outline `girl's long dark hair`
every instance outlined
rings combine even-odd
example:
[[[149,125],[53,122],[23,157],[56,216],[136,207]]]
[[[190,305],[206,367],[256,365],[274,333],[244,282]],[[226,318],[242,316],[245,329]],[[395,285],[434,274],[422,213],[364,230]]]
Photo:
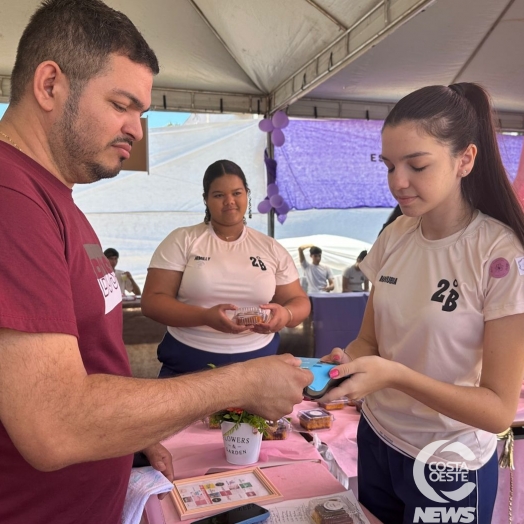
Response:
[[[422,88],[406,96],[397,103],[386,119],[384,125],[394,127],[405,122],[413,122],[420,126],[427,134],[450,147],[453,155],[461,154],[470,144],[476,144],[478,151],[474,166],[470,174],[461,180],[461,189],[463,197],[471,206],[509,226],[524,246],[524,213],[506,173],[501,158],[497,140],[493,111],[488,93],[479,85],[472,83],[460,83],[449,86],[431,86]]]

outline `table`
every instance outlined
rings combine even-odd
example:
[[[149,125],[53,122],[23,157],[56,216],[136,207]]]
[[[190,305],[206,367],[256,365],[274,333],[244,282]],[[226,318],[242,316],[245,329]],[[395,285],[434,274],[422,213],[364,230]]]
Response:
[[[358,453],[356,435],[360,414],[352,407],[346,407],[342,410],[332,411],[335,420],[330,430],[321,430],[314,432],[324,445],[323,460],[319,451],[305,441],[298,432],[304,429],[299,426],[297,415],[299,410],[317,408],[317,402],[305,401],[295,407],[292,416],[293,431],[285,441],[266,441],[262,442],[261,461],[257,465],[265,468],[265,474],[274,482],[286,498],[293,499],[326,495],[340,491],[342,486],[349,488],[357,495],[357,463]],[[225,461],[220,431],[207,429],[202,422],[198,422],[164,442],[173,455],[176,468],[175,477],[182,478],[204,474],[227,468],[232,469],[237,468]],[[524,522],[524,491],[521,487],[524,483],[524,440],[516,440],[515,445],[515,457],[513,514],[515,524]],[[153,496],[145,507],[149,524],[178,524],[179,519],[170,500],[159,501]],[[509,469],[499,469],[499,484],[493,518],[493,524],[508,523]],[[515,421],[520,425],[524,419],[524,387],[521,394]],[[363,508],[371,523],[380,522]],[[499,453],[503,444],[499,442]],[[328,493],[322,489],[333,490]]]
[[[199,421],[191,425],[186,429],[163,442],[163,444],[172,454],[175,467],[175,478],[179,479],[206,474],[228,469],[237,469],[241,467],[228,463],[225,458],[222,434],[219,429],[208,429],[204,423]],[[311,445],[297,432],[291,431],[286,440],[263,441],[258,466],[263,467],[278,465],[295,461],[312,461],[321,462],[322,458],[318,451]]]
[[[326,446],[323,455],[332,474],[346,487],[351,486],[356,496],[358,492],[355,486],[357,478],[357,468],[358,452],[356,436],[360,415],[351,407],[347,407],[342,410],[332,411],[335,418],[332,428],[328,431],[318,431],[317,435]],[[515,440],[514,449],[515,470],[513,472],[514,491],[512,504],[514,524],[524,524],[524,439]],[[510,483],[510,470],[506,468],[499,468],[499,480],[496,501],[492,520],[492,524],[507,524],[508,520],[509,491]],[[517,412],[515,416],[513,427],[520,428],[524,426],[524,386],[521,391]],[[319,406],[313,402],[304,402],[295,407],[293,420],[296,420],[296,413],[301,409],[311,409]],[[504,443],[499,441],[497,450],[500,457]]]
[[[130,295],[126,295],[128,296],[122,297],[122,308],[124,309],[135,308],[140,308],[141,306],[141,296]]]
[[[368,298],[369,292],[356,292],[354,293],[315,293],[309,295],[312,307],[313,329],[315,340],[315,349],[314,356],[319,358],[329,353],[335,347],[346,347],[348,343],[356,338],[359,332]]]
[[[310,462],[298,462],[264,469],[264,474],[281,492],[285,500],[291,500],[305,498],[312,498],[326,496],[341,492],[344,488],[329,472],[322,464]],[[155,497],[151,497],[146,505],[145,512],[148,524],[177,524],[181,522],[169,497],[161,501]],[[379,520],[370,513],[366,508],[361,507],[371,524],[381,524]],[[183,522],[189,524],[191,519]]]
[[[298,431],[291,431],[285,441],[263,441],[258,467],[264,468],[264,472],[283,494],[285,499],[295,499],[328,495],[342,491],[344,487],[331,474],[317,449],[306,441]],[[230,464],[225,460],[221,430],[210,430],[201,422],[197,422],[162,443],[172,453],[175,466],[175,478],[180,479],[228,469],[237,469],[241,467]],[[146,517],[149,524],[172,524],[180,522],[179,518],[169,497],[159,502],[156,497],[151,497],[146,506]],[[371,523],[376,524],[380,522],[364,509]],[[306,403],[303,407],[307,407],[312,403]]]

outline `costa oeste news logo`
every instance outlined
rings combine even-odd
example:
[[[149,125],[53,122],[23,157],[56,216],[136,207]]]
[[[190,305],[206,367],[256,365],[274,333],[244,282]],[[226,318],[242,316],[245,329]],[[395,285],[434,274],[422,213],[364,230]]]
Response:
[[[460,442],[451,442],[447,440],[440,440],[429,444],[422,449],[417,456],[413,468],[414,481],[419,490],[427,499],[440,503],[457,502],[469,496],[476,487],[475,483],[468,481],[468,469],[464,461],[460,462],[444,462],[440,461],[428,462],[437,450],[442,447],[441,452],[453,452],[466,460],[474,460],[475,456],[469,448]],[[474,522],[476,507],[447,507],[439,506],[435,507],[415,508],[414,523],[469,523]],[[439,490],[439,494],[428,482],[425,475],[426,464],[429,469],[429,479],[434,482],[463,482],[460,488],[450,491]]]

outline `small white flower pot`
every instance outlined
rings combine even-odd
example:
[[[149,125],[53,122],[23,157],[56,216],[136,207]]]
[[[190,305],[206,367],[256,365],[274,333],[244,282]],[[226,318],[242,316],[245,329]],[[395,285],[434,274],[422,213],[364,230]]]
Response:
[[[259,458],[262,440],[262,435],[257,429],[246,423],[241,423],[237,429],[232,433],[228,433],[236,424],[232,422],[223,421],[221,426],[224,442],[226,459],[229,463],[237,465],[247,465],[257,463]]]

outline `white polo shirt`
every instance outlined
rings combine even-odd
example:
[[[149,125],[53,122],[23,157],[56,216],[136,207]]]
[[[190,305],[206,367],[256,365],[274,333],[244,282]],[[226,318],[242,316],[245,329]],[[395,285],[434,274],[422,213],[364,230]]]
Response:
[[[277,285],[285,285],[298,280],[298,274],[292,258],[282,245],[276,240],[246,226],[240,238],[232,242],[226,242],[218,237],[211,226],[202,223],[195,226],[180,228],[171,232],[155,251],[149,267],[183,272],[177,299],[182,303],[209,308],[226,302],[239,306],[257,306],[271,302]],[[179,341],[192,347],[210,352],[234,354],[257,350],[267,345],[275,334],[264,335],[247,331],[236,335],[220,332],[208,326],[191,327],[168,327],[168,331]]]
[[[524,250],[509,227],[480,212],[466,230],[440,240],[430,241],[423,237],[418,219],[401,216],[382,233],[360,267],[374,286],[374,319],[379,352],[382,357],[396,361],[437,380],[463,386],[478,386],[481,373],[484,327],[486,321],[524,312]],[[443,439],[458,441],[468,446],[475,456],[475,460],[467,463],[470,469],[477,469],[487,462],[496,448],[496,439],[494,435],[449,418],[395,389],[384,389],[366,396],[364,414],[379,436],[391,446],[414,458],[422,448],[431,442]],[[444,455],[441,460],[457,460]]]

